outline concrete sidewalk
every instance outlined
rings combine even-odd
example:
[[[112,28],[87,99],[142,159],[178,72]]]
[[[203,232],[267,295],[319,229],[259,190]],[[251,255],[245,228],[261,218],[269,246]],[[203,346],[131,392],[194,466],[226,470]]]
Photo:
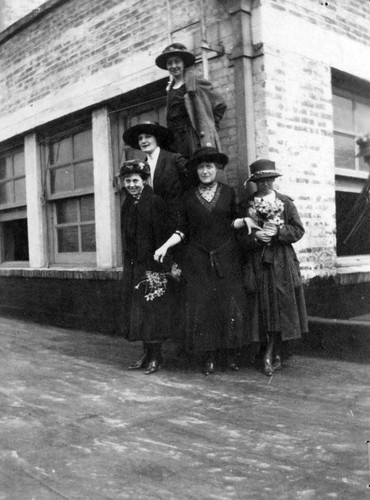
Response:
[[[289,360],[285,369],[269,379],[252,366],[235,373],[221,372],[207,378],[197,372],[181,370],[169,362],[169,367],[152,376],[126,370],[126,366],[138,355],[140,348],[117,338],[49,327],[7,318],[0,318],[1,331],[0,402],[1,415],[0,448],[0,499],[23,500],[86,499],[90,500],[121,499],[149,500],[214,499],[273,499],[370,499],[370,476],[367,441],[370,437],[370,365],[297,355]]]

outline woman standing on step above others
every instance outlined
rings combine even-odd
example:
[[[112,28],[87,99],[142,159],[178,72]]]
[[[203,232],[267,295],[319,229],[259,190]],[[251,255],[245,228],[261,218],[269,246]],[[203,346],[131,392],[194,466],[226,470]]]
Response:
[[[220,151],[220,142],[217,131],[221,120],[226,110],[226,105],[222,96],[212,83],[205,79],[197,77],[191,68],[195,61],[195,57],[182,43],[174,43],[164,49],[164,50],[156,59],[156,65],[169,72],[170,78],[167,90],[167,127],[174,133],[174,149],[189,159],[197,149],[204,146],[213,147]]]

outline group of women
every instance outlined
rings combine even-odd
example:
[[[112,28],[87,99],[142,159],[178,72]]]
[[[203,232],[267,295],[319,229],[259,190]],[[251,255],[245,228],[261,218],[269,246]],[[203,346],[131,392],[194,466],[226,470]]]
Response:
[[[261,159],[250,165],[250,181],[256,184],[257,191],[237,205],[234,190],[218,180],[218,171],[224,169],[228,162],[227,156],[221,152],[217,131],[226,107],[220,92],[208,81],[195,76],[192,69],[195,59],[183,44],[169,45],[156,59],[156,64],[170,73],[167,103],[167,128],[151,122],[143,122],[126,130],[123,137],[127,145],[145,152],[147,159],[123,161],[119,172],[126,195],[121,209],[121,225],[124,275],[123,284],[123,306],[120,321],[123,334],[129,341],[143,341],[143,355],[128,369],[143,369],[145,374],[157,373],[162,364],[161,344],[167,339],[174,339],[185,353],[200,359],[203,374],[210,375],[221,360],[225,368],[238,371],[242,348],[254,342],[263,346],[263,371],[269,376],[282,367],[281,345],[284,341],[298,339],[307,328],[307,318],[298,261],[292,245],[304,235],[304,229],[292,199],[273,190],[273,182],[279,175],[273,161]]]

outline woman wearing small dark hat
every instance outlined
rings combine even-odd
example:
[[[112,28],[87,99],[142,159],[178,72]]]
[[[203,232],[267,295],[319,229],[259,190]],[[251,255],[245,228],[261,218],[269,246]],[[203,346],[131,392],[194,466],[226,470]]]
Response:
[[[240,203],[241,218],[235,220],[234,227],[239,229],[237,238],[242,251],[244,282],[247,298],[249,321],[252,333],[252,340],[266,346],[263,359],[265,375],[269,376],[282,367],[282,342],[298,339],[308,328],[305,301],[298,260],[292,245],[303,237],[305,231],[296,208],[291,198],[275,191],[273,187],[275,179],[281,175],[276,171],[275,162],[261,158],[250,165],[251,176],[247,180],[256,184],[257,191]]]
[[[148,164],[139,160],[131,160],[122,162],[119,174],[122,185],[127,193],[121,209],[121,228],[123,255],[123,301],[122,314],[120,318],[120,329],[126,339],[130,341],[143,341],[144,349],[143,356],[128,369],[144,369],[146,374],[151,374],[158,371],[162,362],[161,343],[171,335],[170,317],[171,305],[169,290],[171,280],[177,270],[154,261],[153,256],[155,249],[167,239],[170,234],[166,224],[168,219],[166,206],[162,198],[156,196],[146,182],[150,175],[150,168]]]
[[[155,194],[159,196],[165,201],[168,211],[168,222],[173,231],[177,228],[179,213],[179,201],[182,195],[192,184],[192,179],[186,167],[187,160],[179,153],[172,152],[167,149],[174,138],[172,132],[167,128],[153,122],[145,121],[128,128],[123,135],[123,141],[133,148],[140,149],[146,156],[146,161],[150,167],[150,176],[148,180]],[[172,338],[175,343],[181,343],[182,333],[184,326],[184,312],[183,285],[180,281],[172,286],[172,305],[171,309],[172,321]],[[174,257],[180,268],[182,267],[183,249],[177,247]],[[178,352],[182,352],[181,345]]]
[[[168,93],[167,102],[167,125],[174,134],[174,148],[188,159],[198,148],[206,146],[213,147],[220,151],[220,142],[217,131],[221,120],[226,110],[226,105],[219,91],[207,80],[196,76],[191,68],[196,60],[194,56],[182,43],[174,43],[167,47],[163,51],[156,59],[157,67],[169,71],[170,79],[167,89]]]
[[[206,375],[214,372],[216,352],[229,353],[228,365],[231,370],[238,370],[236,355],[245,341],[245,300],[238,250],[234,236],[233,222],[236,217],[236,204],[234,190],[216,180],[217,171],[224,168],[228,161],[227,156],[210,147],[204,147],[195,152],[188,164],[188,168],[194,170],[198,177],[198,185],[185,193],[183,197],[180,223],[174,234],[154,253],[155,261],[162,262],[169,249],[184,240],[187,244],[183,267],[183,273],[186,285],[186,330],[185,347],[189,353],[201,353],[203,358],[202,371]]]

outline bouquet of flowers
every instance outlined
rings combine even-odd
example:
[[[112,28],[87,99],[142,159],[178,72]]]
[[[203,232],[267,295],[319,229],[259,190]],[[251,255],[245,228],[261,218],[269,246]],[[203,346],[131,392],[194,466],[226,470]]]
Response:
[[[284,223],[284,220],[282,215],[284,208],[284,204],[281,200],[277,199],[273,202],[268,202],[263,199],[251,202],[249,210],[249,216],[256,222],[258,226],[262,226],[262,228],[268,231],[269,227],[271,228],[271,224],[277,227],[281,227]]]
[[[152,301],[156,298],[160,297],[164,295],[167,287],[168,281],[168,277],[179,281],[181,277],[182,272],[177,263],[173,263],[170,271],[164,272],[146,271],[145,275],[145,279],[141,280],[135,287],[135,289],[139,289],[141,285],[145,286],[145,291],[144,298],[148,301]]]

